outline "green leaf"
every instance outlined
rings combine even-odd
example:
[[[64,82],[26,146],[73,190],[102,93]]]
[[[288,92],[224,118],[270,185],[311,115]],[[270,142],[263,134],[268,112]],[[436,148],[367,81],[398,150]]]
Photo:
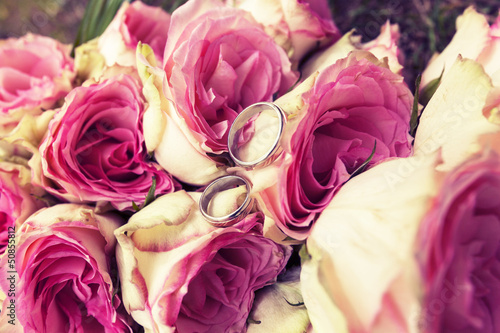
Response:
[[[107,27],[124,1],[125,0],[90,0],[88,3],[77,34],[73,47],[72,56],[74,56],[74,49],[78,46],[92,39],[101,35]]]
[[[377,144],[377,141],[375,141],[374,144],[374,146],[370,155],[355,171],[351,174],[349,178],[346,182],[363,172],[366,168],[369,163],[373,157],[375,153]]]
[[[143,208],[155,200],[156,182],[156,178],[154,175],[152,178],[152,184],[149,190],[143,205],[142,208]]]
[[[311,256],[307,250],[306,244],[305,244],[303,245],[302,245],[299,251],[299,255],[302,263],[303,262],[304,262],[311,259]]]
[[[424,87],[423,88],[420,95],[419,101],[422,105],[426,106],[436,91],[440,84],[444,73],[444,67],[439,77],[431,81]]]
[[[37,196],[39,195],[31,194],[32,197],[43,202],[48,206],[50,207],[54,206],[59,203],[58,202],[56,199],[49,195]]]
[[[415,137],[415,134],[418,126],[419,120],[419,112],[418,108],[419,104],[419,91],[421,79],[421,75],[419,74],[416,80],[415,87],[415,92],[413,104],[412,108],[412,112],[410,122],[410,129],[409,134],[413,137]]]
[[[147,194],[144,203],[139,207],[133,200],[132,202],[132,206],[133,208],[136,212],[139,211],[149,204],[155,200],[156,184],[156,178],[154,175],[152,178],[152,184]]]
[[[120,284],[120,279],[118,275],[116,275],[116,279],[114,284],[112,285],[116,286],[113,288],[113,292],[111,300],[112,300],[113,303],[114,301],[115,296],[119,293],[121,287]]]

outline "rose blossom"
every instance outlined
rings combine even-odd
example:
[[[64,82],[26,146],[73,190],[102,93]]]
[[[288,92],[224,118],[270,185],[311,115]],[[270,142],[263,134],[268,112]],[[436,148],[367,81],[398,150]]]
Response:
[[[135,1],[131,3],[124,2],[112,21],[103,33],[98,39],[98,48],[100,52],[104,57],[107,65],[110,66],[117,64],[123,66],[135,66],[136,62],[136,57],[135,53],[138,42],[146,43],[153,49],[156,56],[161,60],[164,50],[170,23],[170,15],[164,11],[159,7],[148,6],[140,1]]]
[[[398,47],[398,41],[400,36],[399,31],[399,27],[396,23],[391,25],[389,21],[381,26],[380,33],[376,38],[366,43],[361,43],[361,36],[355,34],[354,30],[347,33],[340,39],[329,47],[320,51],[314,53],[301,67],[301,74],[304,79],[310,76],[315,72],[323,70],[340,59],[345,58],[351,51],[358,50],[363,50],[368,51],[382,61],[387,61],[387,64],[393,73],[401,74],[403,60],[403,56]]]
[[[71,49],[69,45],[64,45],[53,39],[38,35],[28,34],[20,38],[11,38],[0,41],[0,134],[4,134],[14,127],[25,113],[40,113],[42,109],[50,108],[71,90],[74,77],[73,62],[69,55]]]
[[[257,21],[263,25],[266,32],[273,37],[275,41],[287,51],[296,68],[302,59],[312,51],[321,47],[326,46],[334,42],[340,38],[340,32],[332,20],[331,13],[327,0],[309,0],[305,1],[295,0],[228,0],[227,3],[239,8],[249,11]]]
[[[256,292],[256,298],[249,317],[252,321],[249,321],[247,333],[272,332],[306,332],[310,324],[307,310],[304,306],[300,288],[300,267],[295,266],[278,277],[278,281],[274,284],[263,288]]]
[[[66,200],[74,202],[85,201],[90,202],[109,201],[119,210],[131,208],[132,201],[142,204],[152,183],[152,178],[156,177],[156,193],[168,193],[174,190],[177,184],[169,175],[153,162],[148,160],[142,132],[142,115],[144,111],[144,98],[141,93],[139,84],[133,77],[126,75],[117,75],[98,83],[76,88],[69,94],[63,107],[56,114],[49,126],[48,136],[40,146],[41,160],[43,173],[42,184],[47,191]]]
[[[422,74],[422,78],[420,87],[422,88],[434,79],[438,78],[442,72],[447,73],[455,61],[459,54],[464,58],[475,60],[483,66],[487,74],[490,75],[495,86],[500,85],[500,63],[499,59],[500,49],[500,15],[497,19],[494,24],[490,27],[486,16],[479,13],[471,6],[465,10],[463,14],[457,18],[456,23],[457,31],[448,45],[440,54],[433,57]]]
[[[0,163],[0,254],[3,254],[7,245],[9,231],[11,232],[18,229],[25,220],[29,216],[37,210],[45,206],[45,203],[33,196],[39,193],[34,189],[30,183],[31,179],[30,175],[30,171],[25,165],[2,161]]]
[[[459,57],[448,70],[447,74],[443,77],[439,86],[430,100],[421,116],[414,143],[414,155],[425,155],[432,154],[439,150],[444,162],[439,166],[440,170],[450,170],[464,161],[482,148],[478,145],[478,139],[481,135],[500,131],[500,126],[491,122],[486,118],[485,113],[490,117],[492,104],[498,99],[499,93],[492,85],[490,78],[484,71],[480,64],[472,60]],[[494,114],[491,120],[494,120]]]
[[[61,204],[40,211],[29,217],[23,226],[18,232],[16,240],[16,317],[27,332],[53,332],[80,331],[131,332],[124,315],[117,310],[121,300],[113,293],[117,286],[113,284],[111,274],[111,258],[116,242],[112,231],[122,223],[121,218],[112,214],[96,214],[90,207],[71,204]],[[7,255],[1,259],[1,282],[3,291],[9,290]]]
[[[381,28],[380,35],[372,41],[362,44],[361,48],[370,52],[380,59],[387,58],[389,68],[394,72],[400,74],[403,68],[402,63],[404,63],[404,53],[400,52],[397,44],[400,37],[399,29],[399,25],[395,24],[391,24],[388,20]]]
[[[193,155],[200,155],[199,159],[208,158],[206,154],[220,154],[227,151],[227,136],[231,123],[244,108],[256,102],[271,101],[274,94],[284,94],[297,79],[297,75],[291,69],[291,64],[283,49],[274,42],[247,11],[224,6],[217,0],[202,1],[194,0],[186,3],[173,13],[164,55],[163,66],[166,76],[163,88],[165,95],[172,103],[165,112],[169,113],[175,127],[164,134],[162,141],[155,151],[155,157],[164,168],[182,180],[191,183],[206,183],[214,178],[211,174],[201,175],[195,180],[186,171],[190,164],[197,161],[191,159],[173,158],[170,152],[177,146],[192,146]],[[168,135],[176,129],[179,135]]]
[[[200,194],[178,191],[159,198],[131,217],[128,223],[117,230],[115,234],[118,240],[117,257],[123,295],[124,305],[133,318],[147,330],[158,332],[245,332],[247,319],[254,299],[254,291],[274,282],[279,272],[284,268],[289,256],[289,250],[262,236],[263,213],[252,213],[235,225],[224,228],[216,228],[204,220],[197,206]],[[232,211],[233,200],[225,199],[239,197],[235,191],[234,196],[226,196],[219,201],[224,207],[218,205],[218,212]]]
[[[353,52],[346,58],[342,59],[320,72],[311,88],[303,93],[295,106],[289,104],[285,97],[276,101],[284,110],[299,109],[298,115],[293,116],[296,126],[286,130],[288,134],[280,141],[285,153],[282,161],[277,163],[277,179],[259,194],[262,202],[280,229],[287,235],[295,239],[304,240],[307,236],[314,221],[342,185],[359,166],[368,159],[376,143],[376,149],[369,166],[391,157],[405,157],[411,154],[411,138],[408,133],[411,108],[413,98],[402,77],[392,72],[367,52]],[[297,94],[292,91],[290,95]]]
[[[423,310],[418,323],[425,332],[499,332],[500,326],[500,155],[491,151],[487,151],[470,159],[448,174],[441,189],[430,210],[423,220],[419,236],[419,257],[423,275],[425,296]],[[500,137],[496,137],[495,147],[500,144]]]
[[[303,296],[314,330],[318,332],[416,332],[417,316],[420,310],[420,282],[414,250],[414,244],[420,222],[430,207],[433,198],[437,192],[440,178],[435,173],[435,160],[433,156],[413,157],[382,162],[346,183],[316,221],[307,240],[307,254],[302,262],[301,282]]]

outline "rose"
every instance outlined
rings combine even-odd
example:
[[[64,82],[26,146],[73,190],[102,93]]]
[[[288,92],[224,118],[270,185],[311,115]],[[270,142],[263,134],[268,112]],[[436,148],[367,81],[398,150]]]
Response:
[[[498,97],[498,91],[492,87],[491,80],[477,62],[459,57],[444,76],[439,86],[427,105],[419,120],[419,125],[415,136],[414,149],[415,155],[426,155],[440,151],[443,161],[440,166],[440,170],[450,170],[464,161],[477,152],[482,148],[478,145],[478,140],[481,135],[500,131],[500,126],[489,121],[482,112],[491,113],[491,106]],[[490,118],[494,121],[494,113]]]
[[[13,234],[29,216],[37,210],[45,206],[45,204],[34,196],[35,192],[39,194],[31,185],[30,182],[31,178],[29,169],[25,165],[2,161],[0,163],[0,254],[3,254],[7,246],[9,234]]]
[[[400,64],[404,63],[404,54],[400,52],[397,45],[400,36],[398,24],[391,24],[388,20],[381,28],[380,35],[375,39],[362,45],[362,49],[370,52],[380,59],[387,58],[388,64],[391,70],[396,73],[401,73],[403,66]]]
[[[157,193],[168,193],[176,189],[177,184],[168,173],[160,169],[158,165],[148,159],[144,144],[141,118],[144,111],[144,98],[141,93],[139,84],[133,77],[126,75],[118,75],[105,80],[100,83],[76,88],[69,94],[63,107],[56,114],[49,126],[48,136],[40,146],[41,164],[43,175],[41,182],[44,188],[49,192],[68,201],[77,202],[82,201],[93,202],[108,201],[119,210],[130,209],[133,201],[137,203],[143,202],[155,176]]]
[[[128,2],[124,2],[112,21],[103,33],[98,39],[98,48],[100,52],[104,57],[107,65],[110,66],[117,64],[123,66],[135,66],[136,62],[135,52],[138,42],[146,43],[153,49],[156,56],[161,60],[164,50],[170,23],[170,15],[158,7],[149,6],[139,1],[135,1],[130,4]]]
[[[116,287],[112,281],[112,256],[115,244],[113,230],[123,222],[116,214],[96,214],[90,207],[71,204],[61,204],[39,211],[30,217],[18,232],[16,242],[16,314],[17,318],[26,331],[47,332],[61,332],[81,330],[88,331],[124,332],[131,331],[123,314],[117,310],[120,304],[119,297],[113,293]],[[4,293],[9,289],[9,275],[8,256],[2,256],[1,282]]]
[[[301,66],[301,73],[304,78],[311,76],[314,72],[323,70],[337,61],[347,56],[351,51],[358,50],[364,50],[368,51],[374,55],[379,59],[383,61],[387,60],[387,64],[394,73],[400,74],[403,67],[400,63],[403,63],[403,55],[399,50],[397,45],[400,36],[399,31],[399,26],[396,24],[391,25],[388,20],[381,28],[380,34],[372,41],[365,43],[361,43],[361,36],[355,35],[353,30],[347,33],[335,43],[326,49],[316,52]]]
[[[262,236],[262,213],[252,213],[235,225],[224,228],[213,227],[203,219],[197,204],[200,194],[178,191],[159,198],[131,217],[128,223],[115,231],[118,242],[117,254],[124,304],[127,310],[144,329],[162,332],[245,332],[246,321],[253,303],[254,291],[273,282],[289,258],[289,250]],[[222,214],[234,204],[236,195],[220,198],[225,207],[216,206]]]
[[[427,332],[497,332],[500,328],[499,304],[500,296],[500,236],[500,156],[491,150],[473,157],[447,174],[441,189],[430,210],[426,215],[420,228],[418,256],[422,271],[425,295],[423,305],[423,310],[419,318],[419,327]],[[492,147],[498,147],[500,142],[498,134]]]
[[[302,293],[314,330],[320,332],[417,332],[415,316],[420,310],[420,283],[414,248],[414,244],[420,223],[438,190],[440,179],[435,172],[435,160],[433,156],[418,157],[414,156],[383,162],[354,178],[345,184],[317,220],[307,241],[307,253],[303,256],[301,277]]]
[[[205,145],[215,153],[227,151],[226,142],[228,126],[241,110],[257,101],[270,101],[275,93],[283,94],[295,81],[297,77],[290,69],[290,64],[284,52],[263,32],[261,28],[245,11],[224,7],[217,1],[203,1],[194,0],[176,10],[172,17],[171,29],[165,50],[164,68],[168,84],[164,87],[167,98],[171,98],[178,112],[186,118],[195,132],[206,136]],[[225,114],[219,117],[215,112]],[[197,121],[198,117],[205,121]]]
[[[302,1],[294,0],[284,0],[262,1],[234,0],[226,2],[238,8],[249,11],[259,23],[263,24],[265,31],[281,46],[287,51],[295,68],[299,65],[301,60],[312,51],[321,47],[326,46],[334,42],[340,38],[340,32],[333,22],[330,9],[327,1],[323,0]]]
[[[494,24],[490,27],[486,16],[476,12],[472,6],[465,10],[463,14],[457,18],[456,23],[457,31],[448,45],[439,55],[433,57],[422,74],[421,87],[425,87],[428,83],[435,79],[439,78],[442,72],[447,73],[455,61],[458,55],[470,59],[478,61],[484,68],[487,74],[492,77],[494,85],[498,86],[500,82],[500,63],[497,59],[500,48],[500,15]]]
[[[497,192],[500,191],[499,154],[490,150],[499,147],[500,135],[496,134],[480,138],[483,152],[473,156],[456,168],[446,173],[436,171],[436,163],[441,162],[432,156],[416,156],[381,163],[350,181],[339,192],[317,221],[307,242],[307,258],[302,264],[302,292],[314,329],[320,331],[330,331],[339,324],[339,331],[379,332],[448,332],[461,331],[474,332],[474,328],[480,332],[496,331],[495,302],[498,298],[500,279],[492,273],[499,264],[499,241],[494,230],[500,228],[500,216]],[[339,317],[325,316],[328,312],[336,313]]]
[[[0,41],[0,134],[5,134],[15,126],[25,113],[33,114],[40,113],[42,109],[51,108],[58,100],[66,95],[71,90],[74,77],[73,62],[69,55],[70,47],[48,37],[28,34],[20,38],[11,38]]]
[[[269,332],[306,332],[310,324],[309,318],[303,300],[300,289],[300,267],[295,266],[279,276],[277,283],[263,288],[257,291],[255,301],[249,317],[248,333]]]
[[[306,238],[314,221],[331,200],[340,187],[350,178],[351,174],[367,160],[376,144],[376,148],[369,166],[391,157],[405,157],[411,154],[411,138],[408,133],[412,94],[404,83],[402,77],[392,72],[367,53],[353,52],[347,57],[328,67],[319,74],[310,89],[302,93],[302,85],[297,88],[302,94],[299,100],[291,104],[287,95],[275,102],[285,110],[298,109],[292,120],[281,143],[285,154],[274,166],[277,170],[275,180],[270,182],[258,195],[262,204],[281,230],[290,237],[301,240]],[[297,95],[293,91],[289,95]]]
[[[493,83],[496,87],[500,85],[500,63],[498,62],[498,58],[500,50],[500,16],[498,16],[495,22],[490,26],[489,35],[490,39],[489,42],[479,55],[477,61],[482,64],[486,72],[492,77]]]
[[[285,53],[250,15],[245,11],[223,6],[218,0],[202,1],[197,0],[188,2],[173,12],[163,62],[166,78],[163,88],[165,95],[172,103],[165,111],[172,120],[167,122],[171,125],[165,131],[161,142],[155,151],[155,157],[164,168],[180,179],[188,183],[205,184],[214,179],[213,170],[194,170],[194,175],[187,171],[201,159],[208,159],[207,154],[220,154],[227,151],[227,136],[231,123],[244,108],[256,102],[271,101],[274,94],[284,94],[297,79],[297,74],[291,71],[291,65]],[[189,160],[172,157],[187,154],[197,157]],[[177,147],[184,147],[178,154],[171,151],[178,152]],[[221,164],[221,162],[212,160],[211,164]]]

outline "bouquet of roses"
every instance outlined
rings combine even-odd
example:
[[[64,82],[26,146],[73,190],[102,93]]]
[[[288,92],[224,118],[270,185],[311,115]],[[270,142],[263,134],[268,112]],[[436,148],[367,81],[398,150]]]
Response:
[[[500,60],[500,19],[490,26],[485,17],[469,7],[457,20],[457,33],[446,49],[434,57],[418,79],[414,96],[403,79],[398,26],[386,22],[377,38],[365,44],[353,31],[342,36],[332,19],[327,0],[189,0],[170,13],[140,2],[110,1],[104,9],[114,11],[110,23],[98,16],[100,1],[91,0],[74,49],[51,38],[33,34],[0,40],[0,205],[0,331],[6,332],[495,332],[500,330]],[[102,27],[90,37],[84,31]]]

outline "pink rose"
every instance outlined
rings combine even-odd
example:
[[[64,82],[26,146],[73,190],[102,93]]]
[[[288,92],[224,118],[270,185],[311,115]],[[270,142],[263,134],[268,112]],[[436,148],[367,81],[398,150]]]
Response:
[[[248,11],[254,16],[257,21],[263,25],[266,32],[275,39],[276,42],[286,50],[295,66],[298,66],[301,60],[308,54],[316,49],[334,42],[340,38],[340,32],[334,23],[332,19],[328,1],[323,0],[230,0],[226,3],[230,3],[237,7]]]
[[[185,172],[185,165],[192,161],[173,160],[168,153],[173,146],[181,145],[180,141],[184,136],[199,154],[206,158],[208,153],[219,154],[227,151],[227,136],[231,123],[244,108],[256,102],[271,101],[274,94],[284,94],[297,79],[297,74],[291,70],[291,64],[284,50],[274,42],[248,12],[238,9],[222,6],[221,2],[214,0],[205,1],[196,0],[185,3],[173,13],[163,61],[166,78],[163,88],[165,95],[172,103],[170,112],[176,114],[172,118],[181,133],[173,138],[166,133],[154,155],[161,165],[178,177],[188,182],[193,182]]]
[[[98,40],[98,49],[103,55],[108,66],[114,65],[115,63],[123,66],[135,66],[136,62],[136,50],[138,42],[146,43],[152,48],[156,57],[161,60],[165,46],[170,22],[170,15],[159,7],[148,6],[140,1],[135,1],[131,3],[125,1],[118,11],[113,20]]]
[[[71,49],[69,45],[64,45],[48,37],[28,34],[20,38],[12,38],[0,41],[0,126],[11,128],[15,126],[22,116],[13,113],[25,113],[31,111],[50,108],[70,91],[75,74],[73,70],[73,61],[69,55]]]
[[[132,76],[120,75],[109,78],[100,83],[76,88],[68,95],[62,109],[57,112],[50,124],[47,137],[40,146],[43,172],[42,184],[48,192],[71,202],[91,202],[108,201],[119,210],[130,209],[133,201],[139,204],[143,202],[152,184],[152,178],[156,177],[156,193],[168,193],[174,191],[178,185],[172,178],[155,163],[148,159],[142,129],[142,115],[144,111],[144,100],[138,83]]]
[[[391,72],[388,68],[370,61],[372,55],[354,52],[347,57],[328,67],[319,74],[311,88],[302,94],[301,102],[298,106],[302,118],[286,139],[282,139],[282,143],[285,154],[280,165],[275,186],[268,187],[260,195],[265,206],[269,210],[277,225],[284,233],[293,238],[303,240],[308,236],[312,223],[329,203],[338,190],[358,167],[368,159],[376,143],[376,150],[369,166],[391,157],[408,157],[411,153],[411,138],[408,133],[411,108],[413,97],[400,75]],[[284,109],[291,108],[285,104]]]
[[[447,174],[441,189],[430,210],[426,215],[420,227],[418,255],[422,270],[425,296],[422,312],[418,323],[424,332],[498,332],[500,328],[500,164],[500,157],[496,152],[488,151],[470,159]],[[498,135],[494,146],[499,147]]]
[[[45,206],[44,202],[34,197],[35,191],[30,183],[30,170],[25,166],[8,162],[0,162],[0,254],[3,254],[7,245],[9,234],[17,230],[26,219],[29,216],[37,210]]]
[[[274,282],[277,276],[283,269],[289,257],[289,250],[262,236],[263,214],[254,212],[233,226],[222,228],[214,227],[204,220],[197,206],[200,194],[179,191],[161,197],[131,217],[128,223],[117,230],[115,234],[118,240],[117,257],[125,307],[137,322],[149,330],[160,332],[245,332],[247,319],[253,303],[255,291]]]
[[[111,214],[97,214],[89,207],[70,204],[64,204],[41,210],[30,217],[19,231],[16,241],[16,316],[26,332],[62,332],[85,331],[126,332],[131,330],[122,311],[118,311],[120,300],[114,292],[117,287],[113,283],[111,259],[116,241],[113,235],[113,230],[122,223],[121,218]],[[9,270],[6,257],[1,260],[1,282],[4,292],[9,289]]]

